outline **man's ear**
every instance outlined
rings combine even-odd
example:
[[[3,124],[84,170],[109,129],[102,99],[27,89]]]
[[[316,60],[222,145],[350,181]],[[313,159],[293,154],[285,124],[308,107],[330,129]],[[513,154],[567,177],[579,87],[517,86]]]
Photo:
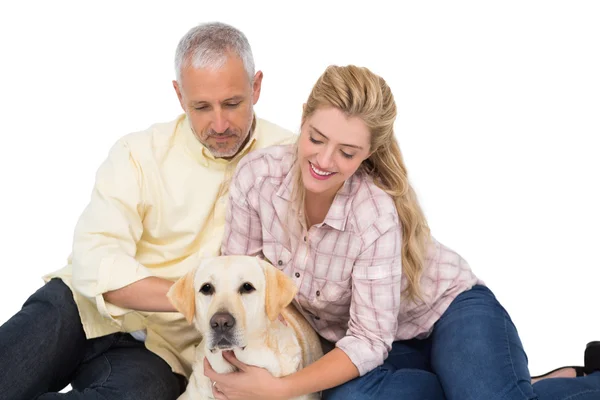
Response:
[[[177,310],[183,314],[189,324],[192,324],[195,313],[195,297],[194,280],[196,268],[194,268],[174,283],[169,290],[167,294],[167,297]]]
[[[174,89],[177,95],[180,105],[184,112],[186,112],[186,109],[184,104],[183,97],[181,92],[181,88],[178,81],[177,80],[173,80],[172,83]]]
[[[282,310],[290,304],[297,292],[297,289],[293,281],[285,274],[264,260],[257,259],[264,271],[266,281],[265,296],[265,301],[266,313],[270,321],[274,321],[278,317]]]
[[[252,86],[252,104],[255,105],[258,101],[261,93],[263,74],[261,70],[257,71],[253,79]]]

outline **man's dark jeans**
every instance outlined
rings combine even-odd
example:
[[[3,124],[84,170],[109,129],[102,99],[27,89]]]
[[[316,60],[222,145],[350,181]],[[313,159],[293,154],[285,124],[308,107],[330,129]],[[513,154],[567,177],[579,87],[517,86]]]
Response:
[[[86,339],[77,308],[70,290],[60,279],[53,279],[33,294],[26,302],[21,310],[0,327],[0,400],[98,399],[131,400],[137,399],[168,400],[176,399],[184,388],[184,379],[179,375],[174,374],[168,364],[159,357],[145,348],[144,344],[125,333],[117,333],[90,340]],[[73,391],[66,393],[57,393],[70,383]]]

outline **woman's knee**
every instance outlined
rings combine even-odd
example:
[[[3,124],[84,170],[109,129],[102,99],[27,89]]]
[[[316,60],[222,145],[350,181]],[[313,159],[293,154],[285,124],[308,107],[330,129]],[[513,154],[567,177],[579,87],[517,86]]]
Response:
[[[469,290],[467,290],[459,294],[451,304],[450,308],[463,306],[467,305],[476,306],[487,306],[498,307],[502,308],[500,304],[492,291],[488,287],[481,285],[475,285]]]

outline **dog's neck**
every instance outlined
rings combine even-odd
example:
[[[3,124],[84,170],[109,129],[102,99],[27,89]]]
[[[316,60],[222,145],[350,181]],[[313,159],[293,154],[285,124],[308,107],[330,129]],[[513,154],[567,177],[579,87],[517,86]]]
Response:
[[[208,359],[213,370],[218,373],[227,373],[237,371],[237,368],[236,368],[228,362],[225,359],[222,354],[223,352],[219,350],[212,351],[205,347],[204,352],[205,357]]]
[[[237,348],[233,350],[236,358],[242,362],[265,368],[274,374],[279,374],[279,363],[274,356],[271,361],[269,357],[265,357],[266,354],[272,354],[272,349],[278,348],[278,337],[282,336],[285,330],[290,329],[287,325],[278,320],[273,321],[269,321],[267,329],[262,332],[258,332],[248,338],[247,345],[243,348]],[[237,371],[235,367],[225,360],[222,349],[213,351],[207,347],[207,343],[203,340],[204,352],[213,369],[218,373],[227,373]],[[266,365],[255,365],[256,360],[264,360]]]

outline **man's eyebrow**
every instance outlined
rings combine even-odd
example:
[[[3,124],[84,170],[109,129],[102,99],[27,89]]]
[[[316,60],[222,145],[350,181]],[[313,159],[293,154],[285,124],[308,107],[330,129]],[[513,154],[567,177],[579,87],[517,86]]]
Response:
[[[223,102],[236,101],[240,101],[244,100],[244,96],[240,95],[236,95],[236,96],[231,97],[224,100]]]
[[[244,96],[240,95],[237,95],[223,100],[223,101],[220,102],[222,103],[234,101],[242,101],[244,100]],[[191,104],[210,104],[210,102],[206,100],[196,100],[191,102],[193,103]]]
[[[311,129],[315,131],[318,134],[329,140],[329,138],[316,128],[312,125],[309,125]],[[342,142],[341,146],[349,147],[359,149],[364,149],[360,146],[359,146],[351,144],[343,144]]]

